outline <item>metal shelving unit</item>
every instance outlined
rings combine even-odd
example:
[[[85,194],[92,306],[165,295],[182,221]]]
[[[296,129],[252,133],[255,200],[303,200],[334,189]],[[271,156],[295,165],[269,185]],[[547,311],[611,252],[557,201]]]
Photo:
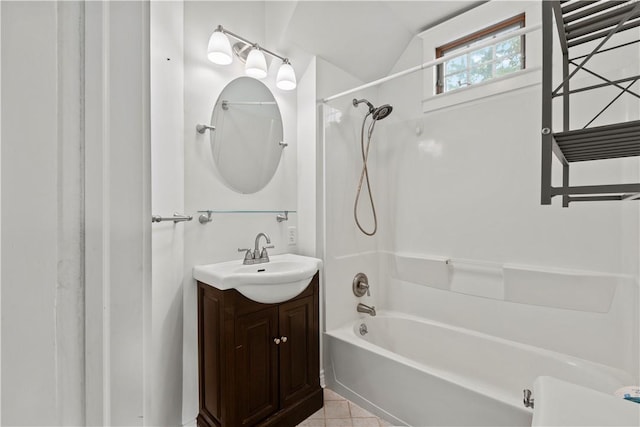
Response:
[[[640,184],[569,186],[569,167],[570,163],[640,156],[640,120],[594,127],[589,126],[616,101],[624,94],[640,99],[640,95],[629,89],[640,79],[640,75],[613,80],[607,78],[588,68],[588,62],[596,55],[640,42],[636,40],[611,47],[603,48],[615,34],[640,26],[640,1],[596,1],[563,0],[542,2],[542,33],[543,55],[542,78],[543,101],[542,114],[542,161],[541,204],[549,205],[554,196],[562,196],[564,208],[571,202],[640,199]],[[581,129],[569,129],[570,95],[612,86],[618,88],[621,92],[607,103],[598,114]],[[557,87],[553,87],[552,70],[552,53],[554,41],[553,26],[554,17],[556,23],[563,60],[562,81]],[[557,97],[562,97],[563,127],[562,132],[553,132],[552,121],[552,102]],[[603,81],[599,84],[571,89],[570,81],[579,72],[587,73]],[[555,188],[552,183],[552,164],[554,154],[563,166],[563,185]],[[597,42],[596,47],[587,55],[571,57],[571,49],[589,42]]]

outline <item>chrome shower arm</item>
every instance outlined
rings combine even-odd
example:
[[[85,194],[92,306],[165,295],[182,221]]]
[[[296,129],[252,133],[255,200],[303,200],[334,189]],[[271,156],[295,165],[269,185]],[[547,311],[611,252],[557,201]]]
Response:
[[[374,111],[375,109],[375,108],[367,99],[363,99],[365,98],[359,100],[354,98],[352,102],[354,107],[356,107],[361,103],[366,103],[369,108],[369,111],[370,113]]]

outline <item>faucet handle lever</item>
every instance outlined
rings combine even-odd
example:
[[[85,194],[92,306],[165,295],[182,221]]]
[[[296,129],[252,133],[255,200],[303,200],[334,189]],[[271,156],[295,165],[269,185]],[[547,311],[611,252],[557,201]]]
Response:
[[[238,252],[245,252],[245,258],[244,256],[245,261],[248,260],[253,260],[254,258],[254,256],[251,250],[251,249],[242,248],[238,248]]]
[[[366,274],[362,273],[358,273],[354,278],[352,284],[352,289],[355,296],[360,297],[365,295],[370,296],[370,288]]]
[[[268,246],[263,246],[262,249],[261,253],[259,254],[259,258],[262,259],[266,259],[266,262],[270,261],[269,260],[268,254],[266,249],[274,248],[276,246],[272,245],[266,245]],[[258,257],[257,253],[256,256],[257,257]]]
[[[365,289],[366,291],[366,295],[369,296],[370,296],[370,288],[369,284],[363,281],[361,281],[358,285],[358,286],[360,289],[360,291],[364,293]]]

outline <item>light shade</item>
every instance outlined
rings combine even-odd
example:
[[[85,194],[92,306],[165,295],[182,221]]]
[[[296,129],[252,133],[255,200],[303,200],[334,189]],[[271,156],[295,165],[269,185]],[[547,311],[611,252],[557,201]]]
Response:
[[[288,61],[285,61],[280,67],[277,74],[276,85],[279,89],[286,90],[292,90],[296,88],[297,84],[296,79],[295,72],[293,68]]]
[[[230,43],[226,35],[220,31],[214,31],[209,40],[208,47],[208,59],[212,62],[221,65],[228,65],[233,61]]]
[[[264,54],[260,50],[256,48],[252,48],[248,55],[245,68],[245,72],[248,76],[256,78],[261,79],[267,76],[267,69],[266,60]]]

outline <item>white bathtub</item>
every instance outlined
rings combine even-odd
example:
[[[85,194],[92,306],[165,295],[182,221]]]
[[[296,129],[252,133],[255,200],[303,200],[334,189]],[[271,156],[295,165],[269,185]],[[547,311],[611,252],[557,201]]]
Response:
[[[535,378],[541,375],[551,376],[608,393],[633,382],[633,377],[623,371],[570,356],[401,313],[381,311],[376,317],[368,317],[327,333],[327,347],[330,360],[327,368],[327,385],[375,413],[399,424],[414,426],[454,425],[531,426],[532,411],[522,405],[522,389],[532,389]],[[366,325],[368,333],[361,337],[359,330],[361,323]]]

